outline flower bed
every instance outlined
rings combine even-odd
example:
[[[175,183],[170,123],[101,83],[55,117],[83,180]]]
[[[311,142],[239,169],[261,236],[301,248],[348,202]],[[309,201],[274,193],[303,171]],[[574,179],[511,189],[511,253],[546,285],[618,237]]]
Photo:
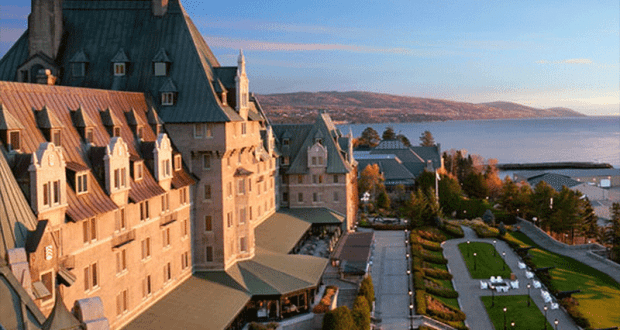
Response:
[[[333,297],[336,293],[338,290],[338,288],[334,286],[327,286],[325,290],[324,294],[319,303],[313,308],[312,312],[316,314],[320,314],[325,313],[329,311],[331,307]]]

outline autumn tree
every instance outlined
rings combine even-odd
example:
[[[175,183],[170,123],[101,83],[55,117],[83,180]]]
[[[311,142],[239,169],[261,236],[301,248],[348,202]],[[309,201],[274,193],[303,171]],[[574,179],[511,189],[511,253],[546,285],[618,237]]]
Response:
[[[427,130],[425,130],[420,137],[420,145],[423,146],[435,146],[435,141],[431,132]]]
[[[491,200],[496,200],[499,196],[501,194],[502,182],[499,176],[499,172],[497,168],[497,159],[492,158],[487,160],[487,163],[485,167],[484,174],[485,183],[488,196]]]
[[[570,233],[571,239],[573,239],[575,230],[580,226],[581,214],[582,214],[581,207],[580,193],[570,190],[565,185],[554,200],[553,209],[553,213],[551,214],[550,229],[559,234]]]
[[[517,196],[519,191],[519,187],[511,180],[509,176],[506,176],[503,183],[501,194],[499,198],[499,202],[503,209],[509,213],[515,215],[518,207]]]
[[[326,313],[324,317],[322,326],[322,330],[352,330],[356,329],[355,325],[350,309],[346,306],[341,306],[337,308]]]
[[[396,134],[393,128],[394,127],[388,126],[383,133],[382,138],[382,140],[396,140]]]
[[[610,208],[611,218],[611,225],[608,230],[610,242],[612,247],[612,257],[615,262],[620,262],[620,203],[613,203]]]
[[[354,141],[357,143],[354,146],[357,148],[362,147],[369,148],[373,148],[378,145],[381,140],[380,136],[379,136],[378,132],[371,127],[367,127],[362,133],[360,137]]]
[[[411,142],[410,141],[406,136],[402,134],[398,134],[397,136],[396,134],[396,139],[400,140],[405,146],[409,147],[411,146]]]
[[[377,193],[384,190],[384,184],[383,186],[384,179],[383,175],[380,171],[378,164],[369,164],[362,171],[359,178],[358,183],[358,190],[360,195],[367,191],[371,193],[371,196],[375,197]]]

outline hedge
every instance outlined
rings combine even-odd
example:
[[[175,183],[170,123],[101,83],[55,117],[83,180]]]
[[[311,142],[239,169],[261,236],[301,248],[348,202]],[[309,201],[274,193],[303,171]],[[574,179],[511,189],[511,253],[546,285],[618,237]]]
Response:
[[[366,330],[370,329],[370,322],[371,324],[370,315],[370,307],[368,302],[364,296],[357,296],[354,302],[352,313],[352,316],[357,330]]]
[[[447,298],[458,298],[460,294],[456,291],[448,288],[440,288],[427,286],[425,290],[427,292],[436,296]]]
[[[354,321],[351,312],[347,306],[341,306],[325,314],[322,326],[322,330],[354,330],[356,329]]]
[[[427,268],[422,268],[423,271],[426,276],[438,279],[445,280],[450,280],[453,278],[452,274],[451,274],[447,271],[439,269]]]
[[[357,295],[365,297],[369,304],[369,307],[372,311],[372,302],[375,301],[375,296],[374,287],[371,276],[367,275],[362,281]]]
[[[449,261],[442,256],[438,256],[429,254],[423,252],[422,255],[422,259],[425,261],[437,264],[447,264],[448,262]]]
[[[463,229],[459,226],[452,225],[450,224],[446,224],[443,229],[447,232],[453,236],[457,238],[462,238],[464,237],[464,233]]]
[[[421,230],[417,230],[417,234],[421,237],[427,240],[440,243],[446,240],[448,238],[436,228],[427,228],[429,229]]]
[[[419,243],[424,249],[437,252],[443,252],[443,249],[440,244],[435,242],[423,240],[422,239]]]
[[[424,276],[422,272],[417,271],[413,273],[413,280],[414,288],[417,290],[423,290],[425,289]]]
[[[423,315],[428,315],[427,313],[426,300],[426,291],[424,290],[415,290],[415,302],[416,314]]]

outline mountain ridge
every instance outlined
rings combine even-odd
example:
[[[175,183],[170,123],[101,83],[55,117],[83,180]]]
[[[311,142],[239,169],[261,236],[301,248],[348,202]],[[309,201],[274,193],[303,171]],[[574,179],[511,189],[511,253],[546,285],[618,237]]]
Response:
[[[340,123],[385,123],[457,120],[492,119],[558,117],[581,117],[585,115],[571,109],[558,107],[542,109],[526,106],[511,102],[499,101],[478,104],[430,98],[415,97],[360,91],[339,92],[335,91],[323,91],[321,92],[302,92],[256,95],[257,98],[270,120],[275,123],[288,123],[313,122],[318,110],[322,110],[330,114],[333,120]]]

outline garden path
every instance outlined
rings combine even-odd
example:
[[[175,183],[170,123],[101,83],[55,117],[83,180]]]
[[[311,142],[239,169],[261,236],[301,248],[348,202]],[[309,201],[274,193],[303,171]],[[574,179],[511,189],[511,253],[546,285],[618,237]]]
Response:
[[[462,311],[466,313],[467,317],[466,323],[470,329],[493,329],[493,326],[480,299],[481,296],[491,296],[491,290],[480,290],[480,280],[476,279],[472,279],[466,266],[463,258],[458,248],[458,244],[465,242],[468,240],[493,244],[493,239],[480,239],[472,229],[468,227],[462,226],[465,234],[464,238],[449,240],[443,243],[444,255],[449,262],[448,265],[450,271],[454,276],[453,281],[454,287],[459,293],[459,301]],[[506,262],[516,276],[520,283],[519,289],[512,289],[505,293],[495,293],[496,296],[507,295],[527,295],[528,291],[526,287],[528,280],[525,275],[525,270],[519,269],[518,266],[519,258],[505,242],[497,240],[496,250],[500,253],[506,251]],[[567,313],[560,309],[553,310],[549,309],[547,313],[547,319],[552,324],[553,320],[558,319],[559,323],[558,330],[579,330]],[[544,303],[539,290],[532,287],[530,292],[533,304],[542,311]],[[514,321],[518,330],[518,317],[514,317]]]

